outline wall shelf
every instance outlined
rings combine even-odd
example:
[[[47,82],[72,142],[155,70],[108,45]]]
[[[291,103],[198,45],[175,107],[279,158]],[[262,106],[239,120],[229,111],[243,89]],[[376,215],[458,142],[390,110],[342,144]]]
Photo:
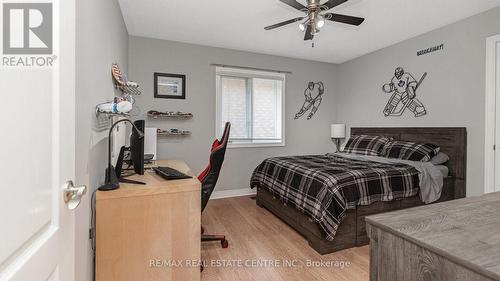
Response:
[[[127,113],[122,113],[118,112],[116,113],[99,110],[96,106],[96,116],[99,117],[100,115],[104,115],[110,118],[117,116],[122,117],[128,117],[131,116]]]
[[[168,131],[167,131],[162,130],[157,132],[157,136],[160,137],[178,136],[188,136],[192,134],[191,131],[184,130],[180,130],[176,132]]]
[[[190,119],[194,117],[192,113],[176,112],[156,112],[152,113],[151,111],[146,115],[151,119]]]

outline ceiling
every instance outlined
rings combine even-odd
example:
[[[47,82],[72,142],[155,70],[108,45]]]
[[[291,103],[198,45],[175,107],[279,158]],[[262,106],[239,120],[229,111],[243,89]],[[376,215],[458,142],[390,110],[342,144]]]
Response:
[[[239,50],[333,63],[341,63],[391,45],[493,8],[500,5],[500,0],[351,0],[331,10],[338,13],[367,18],[360,28],[332,22],[327,22],[315,39],[313,49],[310,41],[303,42],[303,34],[296,23],[270,31],[265,31],[264,26],[293,18],[303,14],[277,0],[119,0],[129,35],[141,36]],[[297,0],[305,5],[306,0]]]

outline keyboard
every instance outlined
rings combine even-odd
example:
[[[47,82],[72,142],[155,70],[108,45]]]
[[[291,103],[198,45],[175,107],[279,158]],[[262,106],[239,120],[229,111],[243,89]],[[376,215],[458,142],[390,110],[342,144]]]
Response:
[[[154,167],[153,169],[156,173],[157,174],[165,179],[170,180],[184,179],[193,178],[175,169],[168,167]]]

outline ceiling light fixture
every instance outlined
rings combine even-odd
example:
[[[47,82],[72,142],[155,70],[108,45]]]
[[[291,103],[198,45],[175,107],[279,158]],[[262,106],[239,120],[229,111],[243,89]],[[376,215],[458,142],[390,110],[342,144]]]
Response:
[[[323,18],[319,18],[319,19],[316,23],[316,27],[319,29],[323,27],[325,23],[325,22]]]
[[[295,18],[265,27],[264,30],[270,30],[284,26],[292,23],[301,22],[298,26],[301,31],[305,32],[304,40],[313,40],[314,37],[326,23],[326,21],[337,22],[357,26],[364,22],[364,18],[349,16],[330,12],[330,10],[348,1],[349,0],[305,0],[306,5],[301,4],[296,0],[279,0],[279,1],[292,7],[302,12],[304,14]]]

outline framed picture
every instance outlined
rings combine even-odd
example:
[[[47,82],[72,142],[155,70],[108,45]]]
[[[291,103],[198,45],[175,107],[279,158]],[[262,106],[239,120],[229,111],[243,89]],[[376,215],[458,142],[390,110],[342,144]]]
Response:
[[[181,99],[185,99],[186,81],[186,75],[180,74],[176,74],[160,73],[154,72],[154,98]]]

